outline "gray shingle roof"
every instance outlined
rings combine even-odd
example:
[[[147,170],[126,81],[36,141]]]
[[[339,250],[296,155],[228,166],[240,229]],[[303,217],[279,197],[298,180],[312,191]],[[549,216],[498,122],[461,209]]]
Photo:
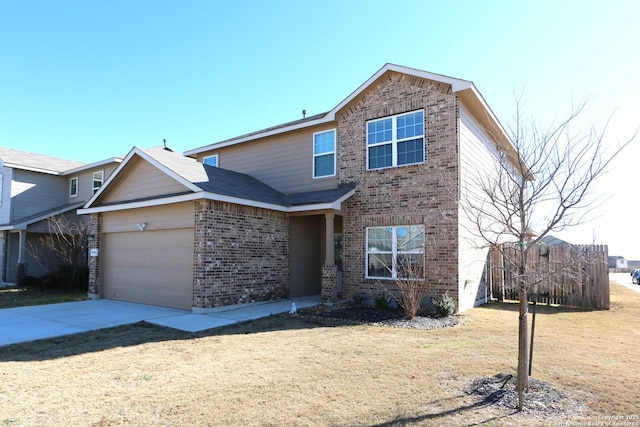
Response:
[[[84,163],[62,159],[50,156],[12,149],[10,148],[0,147],[0,158],[6,166],[19,169],[34,170],[45,173],[58,174],[68,170],[80,167],[85,165]]]
[[[171,171],[196,186],[203,191],[225,196],[288,207],[315,204],[332,203],[341,198],[354,189],[355,185],[342,185],[335,189],[289,194],[282,193],[259,180],[249,175],[203,164],[190,157],[186,157],[181,154],[166,150],[161,147],[155,147],[151,149],[140,149],[140,150]]]

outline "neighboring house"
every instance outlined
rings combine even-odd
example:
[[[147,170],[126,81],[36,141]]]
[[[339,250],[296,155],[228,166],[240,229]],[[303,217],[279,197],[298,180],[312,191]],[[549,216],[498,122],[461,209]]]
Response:
[[[486,299],[487,285],[483,279],[487,249],[481,249],[460,209],[461,192],[473,190],[471,176],[480,164],[491,170],[500,150],[513,155],[513,147],[500,124],[472,82],[387,64],[334,108],[328,112],[187,151],[184,156],[159,148],[148,150],[133,148],[107,182],[78,213],[91,215],[93,233],[89,296],[155,304],[207,313],[221,306],[297,296],[321,294],[326,301],[363,295],[368,298],[393,287],[392,280],[402,275],[403,259],[419,267],[426,255],[427,280],[435,296],[448,290],[461,312]]]
[[[570,244],[570,243],[551,235],[545,235],[540,241],[540,243],[544,243],[548,245],[565,245]]]
[[[609,256],[608,258],[608,262],[609,268],[627,269],[629,266],[627,261],[624,257],[620,256]]]
[[[47,233],[46,220],[53,216],[63,214],[76,215],[75,210],[83,205],[102,184],[108,175],[114,170],[120,159],[115,158],[88,165],[81,163],[23,151],[0,147],[0,258],[2,265],[2,282],[15,282],[24,275],[39,276],[46,273],[43,269],[32,257],[28,248],[37,246],[42,233]]]

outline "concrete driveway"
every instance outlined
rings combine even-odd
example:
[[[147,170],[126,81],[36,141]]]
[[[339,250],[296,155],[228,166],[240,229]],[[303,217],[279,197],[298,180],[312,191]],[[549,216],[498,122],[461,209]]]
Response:
[[[136,323],[141,321],[189,332],[195,332],[288,312],[294,301],[299,309],[320,304],[320,296],[310,296],[270,302],[224,307],[212,314],[194,314],[188,311],[110,300],[92,300],[57,304],[12,308],[0,310],[0,346],[67,335]]]

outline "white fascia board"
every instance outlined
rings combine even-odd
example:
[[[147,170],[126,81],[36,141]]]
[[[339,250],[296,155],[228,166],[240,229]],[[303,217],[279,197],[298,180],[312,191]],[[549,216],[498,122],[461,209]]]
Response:
[[[158,206],[183,202],[196,200],[203,197],[203,192],[198,193],[192,193],[183,195],[133,202],[126,202],[118,204],[94,207],[85,207],[77,210],[78,215],[83,215],[97,213],[110,212],[133,209]]]
[[[130,160],[133,156],[139,152],[135,146],[124,158],[119,165],[98,190],[85,204],[83,208],[88,208],[101,194],[109,185],[115,178]]]
[[[335,117],[333,110],[321,118],[288,126],[257,133],[215,143],[202,147],[183,152],[183,155],[188,157],[196,155],[203,152],[210,151],[250,141],[275,135],[318,125],[334,121]]]
[[[339,104],[330,112],[333,115],[359,95],[382,76],[386,72],[391,71],[449,84],[452,86],[453,93],[455,92],[466,89],[473,85],[473,83],[469,81],[454,78],[411,68],[388,63],[379,70]]]
[[[161,164],[156,161],[137,147],[134,147],[121,162],[120,164],[99,189],[84,205],[83,209],[89,208],[93,203],[118,175],[126,165],[136,154],[171,177],[187,187],[190,190],[196,192],[201,192],[201,189],[192,183],[186,180]]]
[[[79,167],[65,171],[60,175],[65,176],[74,174],[82,171],[102,166],[113,163],[120,163],[124,160],[119,157],[113,157],[97,162]]]
[[[165,166],[164,164],[160,163],[143,151],[135,147],[136,153],[160,170],[189,189],[194,192],[198,192],[202,191],[198,186],[187,180],[183,177]]]
[[[282,205],[275,204],[262,202],[246,199],[212,193],[205,193],[204,199],[216,201],[225,202],[241,205],[260,208],[277,211],[283,212],[287,212],[287,207]]]
[[[31,167],[13,163],[4,163],[4,167],[15,169],[46,174],[51,175],[58,176],[62,175],[62,173],[58,171],[46,169]]]
[[[318,210],[340,210],[342,202],[349,198],[355,193],[355,189],[333,202],[304,205],[289,207],[281,205],[256,201],[212,193],[202,192],[164,198],[95,207],[85,207],[76,211],[80,215],[98,213],[158,206],[202,199],[224,202],[288,213]]]
[[[481,93],[477,89],[473,84],[465,91],[472,94],[475,99],[482,107],[486,113],[488,118],[492,121],[494,125],[502,134],[501,136],[510,142],[511,142],[510,138],[499,120],[485,100]]]
[[[342,206],[341,206],[344,201],[351,197],[355,194],[355,189],[353,189],[347,193],[343,196],[333,202],[327,203],[318,204],[314,204],[295,206],[288,208],[287,212],[300,212],[316,210],[341,210]]]

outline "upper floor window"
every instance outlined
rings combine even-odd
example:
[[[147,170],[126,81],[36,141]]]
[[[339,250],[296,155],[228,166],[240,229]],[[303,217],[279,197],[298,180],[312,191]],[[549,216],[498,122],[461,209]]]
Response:
[[[425,146],[424,131],[424,110],[392,116],[367,122],[367,154],[368,170],[385,168],[397,166],[423,163]]]
[[[93,183],[92,187],[93,189],[93,193],[96,193],[101,186],[102,186],[104,179],[104,171],[93,172]]]
[[[314,133],[313,138],[313,178],[332,176],[336,175],[336,132],[334,128],[332,130]]]
[[[218,154],[206,157],[203,158],[203,164],[215,167],[218,167]]]
[[[406,226],[372,227],[366,229],[367,252],[366,263],[366,277],[384,279],[424,279],[424,255],[425,233],[424,225],[408,225]]]
[[[69,190],[69,196],[72,197],[76,197],[78,194],[78,177],[74,177],[70,179]]]

